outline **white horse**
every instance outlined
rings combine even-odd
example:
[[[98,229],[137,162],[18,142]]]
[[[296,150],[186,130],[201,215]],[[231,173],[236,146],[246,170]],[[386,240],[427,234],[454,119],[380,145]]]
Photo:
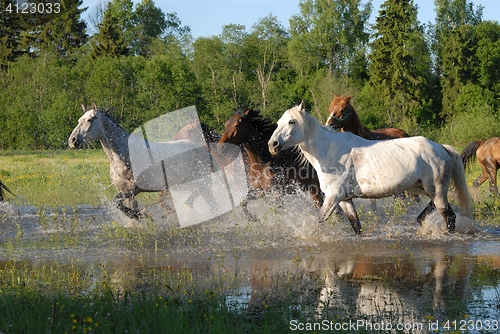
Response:
[[[452,179],[456,188],[460,207],[468,217],[472,218],[472,201],[466,184],[463,164],[459,155],[453,147],[436,143],[422,137],[413,137],[381,141],[371,141],[347,132],[339,133],[321,125],[315,118],[305,111],[304,103],[286,111],[278,121],[278,126],[268,143],[270,152],[275,155],[280,151],[297,145],[306,159],[311,163],[318,173],[321,189],[325,195],[325,200],[319,212],[321,222],[325,221],[339,204],[346,214],[356,234],[360,234],[362,230],[351,198],[380,198],[400,194],[403,190],[426,195],[432,200],[418,217],[417,222],[421,225],[426,216],[437,207],[445,222],[449,232],[454,232],[456,215],[448,202],[447,193]]]
[[[110,174],[112,182],[120,192],[114,197],[114,205],[131,218],[139,218],[143,215],[139,211],[135,196],[142,192],[157,192],[167,190],[169,186],[178,185],[201,178],[209,173],[217,167],[207,149],[190,140],[179,140],[162,143],[149,142],[139,136],[132,136],[105,114],[99,111],[94,102],[88,111],[82,103],[84,113],[68,139],[69,146],[73,149],[80,148],[94,141],[99,140],[110,162]],[[191,196],[186,200],[185,205],[190,206],[198,195],[202,195],[209,205],[216,205],[217,203],[209,186],[198,185],[197,189],[193,189]],[[124,200],[129,200],[129,208],[123,204]],[[130,153],[135,150],[135,162]],[[210,168],[200,168],[200,165],[206,167]]]

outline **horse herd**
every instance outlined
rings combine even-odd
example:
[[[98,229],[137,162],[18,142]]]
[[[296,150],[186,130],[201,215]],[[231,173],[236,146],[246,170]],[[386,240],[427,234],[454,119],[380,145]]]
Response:
[[[221,162],[231,146],[242,147],[241,152],[244,160],[250,193],[274,190],[283,191],[292,183],[311,194],[314,204],[319,210],[319,221],[324,222],[339,206],[348,218],[355,233],[360,235],[362,230],[352,198],[381,198],[406,192],[428,196],[431,200],[416,219],[420,225],[427,215],[437,208],[444,220],[449,232],[454,232],[456,215],[448,201],[447,195],[450,185],[454,185],[461,210],[468,217],[473,218],[472,201],[466,184],[464,169],[476,154],[484,172],[472,184],[477,187],[489,178],[491,191],[498,196],[496,184],[496,172],[500,162],[500,149],[499,138],[473,142],[467,145],[460,156],[453,147],[436,143],[423,137],[411,137],[401,129],[387,128],[371,131],[362,125],[350,101],[350,96],[335,96],[329,108],[329,116],[324,126],[306,111],[303,103],[286,110],[275,125],[260,115],[259,111],[246,108],[236,110],[225,124],[224,134],[216,136],[203,126],[206,143],[217,141],[217,145],[208,145],[207,153],[212,161]],[[131,218],[142,218],[135,198],[138,193],[148,191],[163,191],[168,189],[168,184],[145,189],[134,179],[128,142],[130,135],[93,103],[89,110],[82,105],[84,113],[68,139],[69,147],[73,149],[81,148],[93,141],[99,141],[110,161],[110,173],[112,181],[119,191],[114,200],[115,205]],[[172,141],[189,144],[191,135],[189,131],[181,131]],[[123,204],[128,199],[128,206]]]

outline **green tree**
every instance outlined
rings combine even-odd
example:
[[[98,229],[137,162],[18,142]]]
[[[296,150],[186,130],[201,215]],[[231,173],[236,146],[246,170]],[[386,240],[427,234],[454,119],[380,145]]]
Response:
[[[500,99],[500,24],[497,22],[486,21],[477,25],[475,29],[475,38],[478,42],[476,54],[478,61],[478,79],[481,86],[492,91],[496,94],[497,99]]]
[[[259,20],[252,28],[252,32],[248,37],[246,44],[246,48],[252,51],[247,54],[253,61],[251,72],[256,74],[260,96],[262,111],[266,112],[268,105],[268,90],[272,87],[274,79],[282,64],[287,59],[287,43],[289,39],[287,31],[275,16],[270,15]]]
[[[41,27],[39,34],[41,48],[47,50],[56,52],[61,57],[68,57],[77,49],[86,43],[87,39],[86,28],[86,23],[81,18],[81,14],[86,11],[87,8],[78,8],[83,5],[83,0],[60,0],[61,12],[50,21]]]
[[[360,0],[301,0],[299,4],[302,14],[293,16],[290,20],[291,40],[289,46],[289,53],[290,59],[299,72],[304,74],[322,67],[327,67],[329,75],[342,73],[347,74],[349,70],[349,65],[358,55],[358,51],[364,48],[368,42],[369,36],[366,29],[372,8],[370,0],[367,4],[362,5]]]
[[[473,4],[465,0],[435,0],[436,16],[436,21],[434,29],[433,50],[436,61],[436,73],[438,76],[441,84],[442,98],[442,108],[441,117],[445,119],[452,117],[455,113],[454,107],[454,102],[458,96],[461,88],[468,82],[472,82],[476,81],[475,65],[477,65],[475,57],[475,49],[477,42],[474,35],[474,27],[481,22],[482,14],[482,8],[478,7],[474,10]]]
[[[111,0],[108,4],[107,10],[113,18],[118,30],[120,31],[124,39],[125,44],[129,47],[131,47],[135,38],[135,34],[136,14],[133,8],[133,0]]]
[[[95,58],[106,56],[123,56],[129,54],[129,48],[126,42],[123,30],[121,29],[117,19],[113,16],[111,8],[108,3],[108,6],[104,14],[104,18],[99,27],[99,32],[96,34],[91,42],[92,49],[91,56]]]
[[[198,38],[193,45],[194,50],[192,63],[193,69],[201,88],[201,94],[203,106],[206,112],[204,121],[216,127],[221,127],[230,115],[232,110],[240,104],[245,104],[247,101],[245,91],[245,67],[248,61],[243,50],[243,44],[247,35],[243,26],[233,25],[225,26],[221,35],[208,38]]]
[[[13,0],[8,0],[0,2],[0,69],[7,69],[10,63],[23,54],[19,48],[20,43],[21,25],[20,14],[14,12],[13,7],[16,2]],[[10,13],[7,8],[12,8]]]
[[[162,35],[167,27],[167,23],[165,15],[161,9],[155,6],[154,2],[151,0],[144,0],[136,5],[135,12],[136,25],[135,26],[135,37],[133,45],[134,54],[138,54],[144,56],[150,55],[150,48],[153,39]]]
[[[412,0],[386,0],[382,5],[376,20],[371,48],[369,72],[370,77],[369,84],[377,90],[377,98],[382,100],[386,115],[385,122],[389,125],[399,124],[405,119],[411,123],[425,120],[430,116],[423,113],[423,105],[428,96],[428,84],[431,73],[431,57],[424,36],[423,28],[417,19],[417,9],[414,5]],[[410,123],[405,126],[410,127]]]

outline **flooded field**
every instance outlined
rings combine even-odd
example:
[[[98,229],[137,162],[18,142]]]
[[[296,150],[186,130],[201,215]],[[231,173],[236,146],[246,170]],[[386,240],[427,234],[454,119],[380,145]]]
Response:
[[[446,232],[441,217],[437,213],[428,218],[421,228],[414,221],[426,203],[391,198],[377,201],[376,212],[370,210],[370,201],[356,201],[363,228],[363,237],[355,236],[347,220],[340,214],[321,226],[317,221],[317,211],[305,195],[286,195],[281,204],[276,204],[269,196],[248,202],[250,212],[259,218],[249,222],[239,207],[215,219],[181,229],[169,203],[152,203],[145,208],[148,217],[139,221],[130,220],[111,206],[85,206],[52,209],[2,203],[0,207],[0,274],[15,271],[21,280],[50,289],[55,277],[79,276],[79,284],[75,285],[83,295],[105,281],[116,291],[164,291],[181,294],[205,291],[222,292],[227,308],[252,316],[286,298],[289,312],[285,316],[291,330],[340,330],[348,319],[363,329],[390,332],[428,332],[462,330],[469,332],[488,332],[499,328],[500,310],[500,229],[485,226],[457,215],[457,232],[451,235]],[[30,274],[48,268],[55,271],[46,278]],[[196,215],[196,207],[189,214]]]

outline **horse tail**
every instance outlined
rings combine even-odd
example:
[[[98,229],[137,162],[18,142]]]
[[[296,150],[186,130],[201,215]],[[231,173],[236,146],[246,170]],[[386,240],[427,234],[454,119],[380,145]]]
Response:
[[[452,146],[448,145],[442,145],[448,153],[452,159],[452,180],[456,190],[458,197],[459,206],[466,216],[472,219],[473,217],[473,203],[466,182],[464,165],[461,157],[458,153]]]
[[[10,189],[1,181],[0,182],[0,201],[3,201],[4,199],[4,190],[8,192],[12,195],[16,197],[17,197],[16,195],[12,193]]]
[[[484,141],[475,141],[470,143],[462,150],[461,157],[464,167],[466,169],[468,165],[472,159],[476,156],[476,152],[479,147]]]

